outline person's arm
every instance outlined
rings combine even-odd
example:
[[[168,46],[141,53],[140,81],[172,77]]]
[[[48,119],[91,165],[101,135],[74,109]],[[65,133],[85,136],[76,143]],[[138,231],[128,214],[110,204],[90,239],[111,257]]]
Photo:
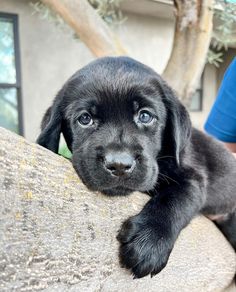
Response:
[[[236,156],[236,94],[236,57],[228,68],[225,74],[220,87],[217,97],[205,124],[205,129],[207,133],[213,136],[224,143],[227,148]]]
[[[224,143],[227,148],[232,152],[236,159],[236,143]]]
[[[236,154],[236,143],[224,143],[227,148],[232,152],[235,154]]]

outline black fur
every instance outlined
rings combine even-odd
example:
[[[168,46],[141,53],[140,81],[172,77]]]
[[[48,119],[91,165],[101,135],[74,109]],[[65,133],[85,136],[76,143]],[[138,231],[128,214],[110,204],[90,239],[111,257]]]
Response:
[[[113,58],[107,57],[93,62],[77,72],[68,80],[56,97],[51,108],[47,111],[42,123],[42,131],[37,141],[41,145],[57,153],[60,134],[62,132],[69,148],[73,153],[72,162],[75,169],[85,184],[92,190],[97,190],[109,195],[126,195],[133,191],[146,192],[152,197],[140,213],[124,222],[117,237],[120,243],[120,261],[123,266],[131,270],[135,277],[142,277],[149,274],[154,275],[162,270],[165,266],[176,239],[183,228],[189,223],[192,218],[200,212],[206,215],[224,215],[224,221],[218,220],[217,224],[235,248],[236,224],[236,161],[232,154],[228,152],[220,142],[191,127],[189,116],[185,108],[179,101],[169,86],[164,82],[160,76],[148,67],[136,61],[126,57]],[[108,156],[116,159],[114,167],[120,166],[119,157],[131,159],[134,166],[129,172],[122,168],[123,175],[114,175],[112,168],[106,168],[106,161]],[[140,112],[143,108],[154,116],[150,123],[140,123]],[[93,120],[92,125],[84,126],[78,122],[84,112],[89,113]]]

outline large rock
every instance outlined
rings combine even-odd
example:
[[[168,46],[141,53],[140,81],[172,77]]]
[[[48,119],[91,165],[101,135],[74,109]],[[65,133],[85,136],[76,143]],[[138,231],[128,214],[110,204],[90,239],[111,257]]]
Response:
[[[1,128],[0,131],[0,240],[0,291],[76,291],[80,292],[91,291],[122,291],[129,292],[196,291],[224,291],[232,281],[236,268],[235,252],[211,221],[203,217],[195,218],[187,228],[183,230],[177,241],[166,268],[157,276],[134,280],[128,271],[119,267],[117,251],[119,246],[116,237],[117,231],[123,220],[139,211],[148,199],[146,195],[138,193],[125,197],[116,197],[110,198],[98,193],[93,193],[87,190],[75,173],[70,162],[59,156]]]

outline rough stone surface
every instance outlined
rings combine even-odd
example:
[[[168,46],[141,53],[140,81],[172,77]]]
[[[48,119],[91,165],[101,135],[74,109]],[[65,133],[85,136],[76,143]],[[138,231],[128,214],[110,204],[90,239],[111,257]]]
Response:
[[[223,291],[229,286],[233,279],[236,267],[235,252],[211,221],[203,217],[195,218],[188,227],[183,230],[177,241],[166,268],[157,276],[134,280],[128,271],[119,267],[117,254],[118,246],[116,235],[122,221],[132,214],[137,214],[148,199],[146,195],[138,193],[125,197],[110,198],[98,193],[92,193],[82,184],[73,169],[70,162],[34,144],[28,142],[22,138],[3,129],[0,129],[0,254],[0,291],[80,291],[84,292],[95,291],[109,292],[122,291],[128,292],[139,291],[157,292],[180,291],[204,291]]]

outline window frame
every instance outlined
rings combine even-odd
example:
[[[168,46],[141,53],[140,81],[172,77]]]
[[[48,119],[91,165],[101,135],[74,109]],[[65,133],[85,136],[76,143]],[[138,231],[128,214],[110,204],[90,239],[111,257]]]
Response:
[[[18,16],[19,15],[10,13],[0,12],[0,18],[5,18],[11,20],[13,25],[14,45],[15,64],[16,76],[16,83],[1,83],[0,81],[0,89],[3,88],[3,89],[14,88],[16,89],[17,100],[18,120],[18,126],[19,124],[18,131],[19,129],[18,134],[22,135],[24,134],[23,119],[23,111],[22,96],[21,75],[20,51],[19,38],[19,27]]]
[[[203,70],[203,72],[200,78],[200,88],[198,88],[197,87],[196,92],[199,92],[200,96],[200,102],[199,109],[191,109],[189,106],[189,112],[192,113],[192,112],[195,113],[202,112],[203,110],[203,105],[204,89],[204,76],[205,70]]]

